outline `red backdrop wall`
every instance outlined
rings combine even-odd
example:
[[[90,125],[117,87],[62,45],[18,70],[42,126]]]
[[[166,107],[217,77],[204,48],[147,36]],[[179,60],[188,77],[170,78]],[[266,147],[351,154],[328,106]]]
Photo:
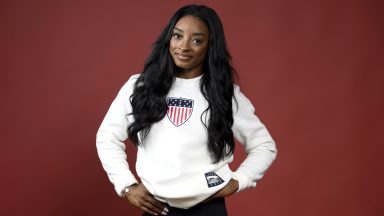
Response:
[[[196,1],[214,7],[223,21],[230,50],[233,56],[234,64],[239,73],[242,88],[255,105],[257,114],[268,127],[276,141],[279,152],[277,160],[256,188],[239,193],[227,199],[230,215],[306,216],[341,215],[384,215],[383,141],[380,135],[383,131],[384,89],[384,24],[383,1],[376,0],[290,1],[281,0],[229,1]],[[140,215],[139,211],[130,206],[127,202],[117,197],[103,170],[96,154],[95,135],[99,125],[118,90],[131,74],[140,72],[151,45],[176,9],[192,1],[25,1],[16,0],[0,2],[1,102],[1,179],[0,215]],[[128,144],[129,162],[134,165],[135,149]],[[243,153],[238,146],[234,169],[242,159]]]

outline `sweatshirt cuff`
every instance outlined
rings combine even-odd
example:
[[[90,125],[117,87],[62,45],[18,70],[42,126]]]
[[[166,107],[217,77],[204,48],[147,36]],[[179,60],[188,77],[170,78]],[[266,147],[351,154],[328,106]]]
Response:
[[[116,192],[121,198],[121,193],[123,189],[127,186],[129,186],[133,184],[138,183],[138,182],[134,176],[133,174],[128,174],[130,175],[124,176],[115,181],[114,186]]]
[[[233,178],[238,181],[239,185],[239,189],[236,191],[239,192],[251,187],[256,187],[256,182],[253,181],[244,174],[240,173],[237,171],[235,172],[233,172]]]

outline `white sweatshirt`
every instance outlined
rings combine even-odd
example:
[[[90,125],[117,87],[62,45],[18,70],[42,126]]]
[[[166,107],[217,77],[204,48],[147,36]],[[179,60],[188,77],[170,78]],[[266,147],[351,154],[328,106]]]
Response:
[[[233,86],[238,107],[233,99],[233,111],[234,123],[232,127],[235,138],[244,146],[247,156],[243,163],[235,172],[231,171],[228,165],[233,160],[233,156],[224,159],[214,165],[208,151],[207,142],[207,131],[201,120],[201,115],[208,105],[200,90],[199,85],[202,76],[190,79],[177,78],[167,96],[168,114],[160,121],[153,124],[143,146],[138,148],[136,166],[137,173],[145,187],[159,200],[165,202],[174,207],[187,209],[199,203],[222,188],[233,178],[239,182],[239,191],[256,186],[256,182],[260,179],[276,157],[276,150],[275,143],[267,130],[254,113],[254,108],[249,100],[242,94],[238,85]],[[132,109],[129,99],[133,91],[134,85],[140,74],[132,75],[124,85],[111,105],[97,133],[96,143],[99,157],[105,170],[119,195],[124,187],[138,182],[130,170],[126,158],[124,141],[128,138],[127,127],[133,121],[133,117],[127,114],[131,113]],[[207,118],[203,115],[203,120]]]

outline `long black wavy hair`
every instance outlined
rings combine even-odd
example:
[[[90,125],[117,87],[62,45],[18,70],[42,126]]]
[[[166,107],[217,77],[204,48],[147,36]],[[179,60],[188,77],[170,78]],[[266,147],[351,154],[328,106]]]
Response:
[[[208,149],[215,163],[219,162],[222,159],[233,154],[235,145],[233,134],[231,128],[233,124],[232,101],[234,93],[234,80],[237,74],[230,63],[231,57],[227,49],[222,23],[214,10],[206,6],[200,5],[188,5],[181,8],[175,13],[154,44],[151,52],[145,63],[143,71],[136,82],[133,93],[130,99],[132,106],[132,114],[135,120],[128,128],[128,136],[135,145],[142,145],[143,141],[150,131],[151,125],[163,119],[167,112],[167,106],[166,97],[175,80],[175,76],[181,69],[176,66],[169,51],[169,45],[175,25],[179,19],[187,15],[191,15],[199,18],[206,24],[209,30],[209,42],[207,54],[203,64],[203,74],[201,81],[200,89],[209,105],[201,116],[201,121],[207,129],[208,133]],[[202,118],[204,113],[209,114],[209,121],[208,123]]]

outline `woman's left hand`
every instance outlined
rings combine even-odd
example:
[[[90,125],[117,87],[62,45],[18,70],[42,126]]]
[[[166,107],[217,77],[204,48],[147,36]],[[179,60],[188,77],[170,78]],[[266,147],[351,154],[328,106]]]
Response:
[[[215,198],[222,197],[226,197],[231,195],[235,193],[239,188],[239,184],[237,180],[233,179],[231,179],[227,185],[223,188],[214,194],[209,197],[205,200],[202,202],[207,202]]]

